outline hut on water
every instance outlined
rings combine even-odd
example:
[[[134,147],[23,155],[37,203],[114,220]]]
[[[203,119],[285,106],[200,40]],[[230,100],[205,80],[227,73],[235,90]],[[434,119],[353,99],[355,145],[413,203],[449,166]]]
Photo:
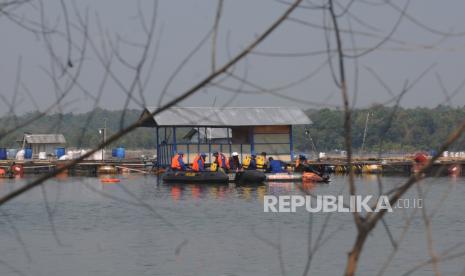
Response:
[[[44,152],[48,155],[55,154],[55,149],[57,148],[64,147],[66,143],[66,140],[63,134],[24,134],[22,138],[17,140],[21,148],[31,148],[34,156],[38,155],[40,152]]]
[[[220,151],[228,155],[237,151],[242,159],[247,155],[263,152],[284,161],[292,161],[294,154],[292,128],[297,125],[308,125],[313,124],[309,118],[301,109],[294,107],[174,107],[163,111],[153,116],[149,116],[157,109],[153,107],[146,107],[140,118],[149,118],[141,126],[155,128],[155,136],[157,147],[157,153],[158,163],[162,166],[168,165],[173,155],[178,151],[184,151],[186,160],[189,164],[198,152],[207,152],[207,162],[211,161],[213,151]],[[212,139],[202,139],[202,133],[208,133],[208,129],[216,129],[227,129],[225,139],[216,140]],[[183,139],[187,134],[192,134],[190,139]],[[193,135],[197,135],[197,139],[193,139]]]

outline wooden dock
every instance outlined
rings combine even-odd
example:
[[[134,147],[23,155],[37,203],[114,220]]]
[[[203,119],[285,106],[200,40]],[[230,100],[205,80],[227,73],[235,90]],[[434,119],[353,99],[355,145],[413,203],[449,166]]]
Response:
[[[152,163],[149,161],[143,161],[139,159],[133,160],[127,159],[129,160],[115,160],[93,161],[82,161],[66,171],[70,175],[79,175],[94,176],[100,173],[109,173],[109,174],[125,172],[129,172],[150,173],[152,170]],[[70,161],[48,160],[0,160],[0,166],[5,168],[9,166],[14,162],[23,166],[25,174],[39,174],[52,172],[59,168],[67,165]]]
[[[387,159],[354,159],[351,167],[349,167],[343,158],[328,158],[317,161],[309,161],[309,164],[325,166],[330,172],[339,173],[348,173],[351,169],[358,174],[409,175],[410,175],[416,166],[412,159],[391,158]],[[81,162],[66,171],[70,175],[85,175],[92,176],[101,173],[118,173],[125,172],[144,173],[149,174],[154,172],[151,161],[145,161],[138,159],[124,159],[120,160],[86,161]],[[23,165],[25,174],[38,174],[51,172],[65,165],[71,161],[45,160],[26,160],[22,161],[14,160],[0,160],[0,167],[6,168],[14,162]],[[465,158],[441,158],[436,161],[428,174],[441,176],[453,174],[459,176],[465,176]]]

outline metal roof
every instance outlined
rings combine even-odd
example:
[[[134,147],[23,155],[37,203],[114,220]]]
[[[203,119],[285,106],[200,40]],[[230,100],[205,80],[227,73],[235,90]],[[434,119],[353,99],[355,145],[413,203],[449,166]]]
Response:
[[[63,134],[26,134],[25,137],[26,143],[31,144],[65,144],[66,142],[65,138]]]
[[[299,125],[312,124],[311,120],[301,109],[294,107],[173,107],[162,112],[154,116],[154,121],[144,124],[144,126],[208,126],[214,127],[229,126],[260,126],[283,125]],[[147,107],[142,116],[143,116],[156,110],[156,107]]]
[[[225,139],[229,137],[231,137],[231,130],[227,128],[208,128],[204,129],[202,128],[199,133],[200,139],[206,139],[204,138],[211,139]],[[193,138],[198,138],[197,131],[197,129],[193,128],[182,138],[185,139],[190,140]],[[228,136],[228,132],[229,130],[229,134]]]

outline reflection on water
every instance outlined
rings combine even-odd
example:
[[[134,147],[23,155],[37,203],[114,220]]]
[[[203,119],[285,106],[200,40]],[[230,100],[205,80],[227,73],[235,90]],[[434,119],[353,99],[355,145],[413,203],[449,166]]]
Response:
[[[235,197],[247,200],[257,200],[262,202],[265,195],[297,194],[299,191],[303,191],[307,193],[313,190],[317,184],[310,182],[297,183],[289,182],[272,182],[265,184],[240,185],[232,184],[227,185],[209,184],[163,184],[169,187],[171,197],[175,201],[191,199],[197,200],[203,198],[209,198],[222,200],[231,197]]]
[[[237,197],[243,199],[249,200],[254,199],[261,200],[265,194],[267,190],[267,188],[264,184],[262,185],[241,186],[237,187],[233,184],[228,185],[206,184],[168,184],[165,186],[169,187],[171,196],[174,201],[185,200],[191,199],[198,200],[204,198],[223,200],[229,197]]]
[[[121,183],[101,183],[99,178],[56,178],[47,182],[44,190],[37,188],[3,206],[0,218],[0,275],[19,275],[14,269],[28,275],[67,275],[71,276],[92,275],[280,275],[278,251],[268,242],[281,245],[283,261],[287,275],[302,275],[307,258],[309,229],[313,230],[312,241],[314,245],[323,226],[322,238],[324,245],[313,257],[310,275],[341,275],[346,263],[347,253],[353,245],[355,230],[351,214],[334,212],[331,216],[321,213],[309,214],[303,210],[293,213],[263,213],[263,195],[285,195],[307,193],[327,195],[347,195],[347,176],[333,176],[331,184],[301,183],[272,183],[257,185],[206,185],[192,184],[176,185],[159,183],[156,177],[135,175],[120,175]],[[465,180],[461,178],[440,178],[421,181],[426,206],[441,206],[432,223],[433,236],[438,251],[457,245],[465,236]],[[407,271],[414,265],[428,258],[425,228],[420,212],[416,212],[410,228],[385,275],[398,275]],[[360,265],[360,275],[375,275],[392,250],[392,244],[384,228],[378,226],[368,241]],[[395,240],[401,235],[411,210],[396,210],[385,219]],[[379,186],[378,176],[356,177],[357,187],[362,194],[377,194]],[[0,179],[0,196],[25,184],[29,179]],[[461,260],[452,260],[440,265],[443,275],[456,274],[464,268]],[[406,181],[405,177],[381,177],[381,182],[386,192]],[[418,271],[419,275],[431,275],[431,266],[425,266]],[[417,190],[413,189],[407,196],[418,197]],[[25,250],[31,257],[31,261],[26,257]]]

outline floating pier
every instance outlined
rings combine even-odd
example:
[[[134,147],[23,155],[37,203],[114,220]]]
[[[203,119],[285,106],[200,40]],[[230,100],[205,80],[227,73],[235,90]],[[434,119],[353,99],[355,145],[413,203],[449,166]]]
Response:
[[[372,174],[395,175],[410,175],[415,169],[416,163],[411,159],[381,159],[377,160],[369,159],[357,159],[353,160],[352,166],[348,166],[346,161],[341,158],[326,158],[328,159],[317,161],[309,161],[309,164],[323,166],[332,173],[337,173],[344,174],[350,172],[351,168],[356,174]],[[67,174],[72,175],[81,175],[94,176],[100,174],[131,173],[156,174],[157,170],[153,168],[152,161],[123,159],[121,160],[85,161],[79,163],[67,170]],[[11,160],[0,160],[0,167],[6,168],[14,162],[23,166],[25,174],[38,174],[51,172],[69,163],[71,161],[45,160],[27,160],[23,161]],[[434,163],[427,175],[436,176],[452,175],[459,176],[465,176],[465,158],[456,159],[446,158],[441,158]]]
[[[139,160],[106,160],[102,161],[83,161],[66,170],[66,173],[70,175],[79,175],[94,176],[100,174],[111,174],[129,172],[148,173],[152,173],[152,163],[150,162]],[[71,161],[47,160],[20,160],[22,161],[14,160],[0,160],[0,167],[7,168],[13,163],[23,166],[25,174],[40,174],[52,172],[66,165]]]

